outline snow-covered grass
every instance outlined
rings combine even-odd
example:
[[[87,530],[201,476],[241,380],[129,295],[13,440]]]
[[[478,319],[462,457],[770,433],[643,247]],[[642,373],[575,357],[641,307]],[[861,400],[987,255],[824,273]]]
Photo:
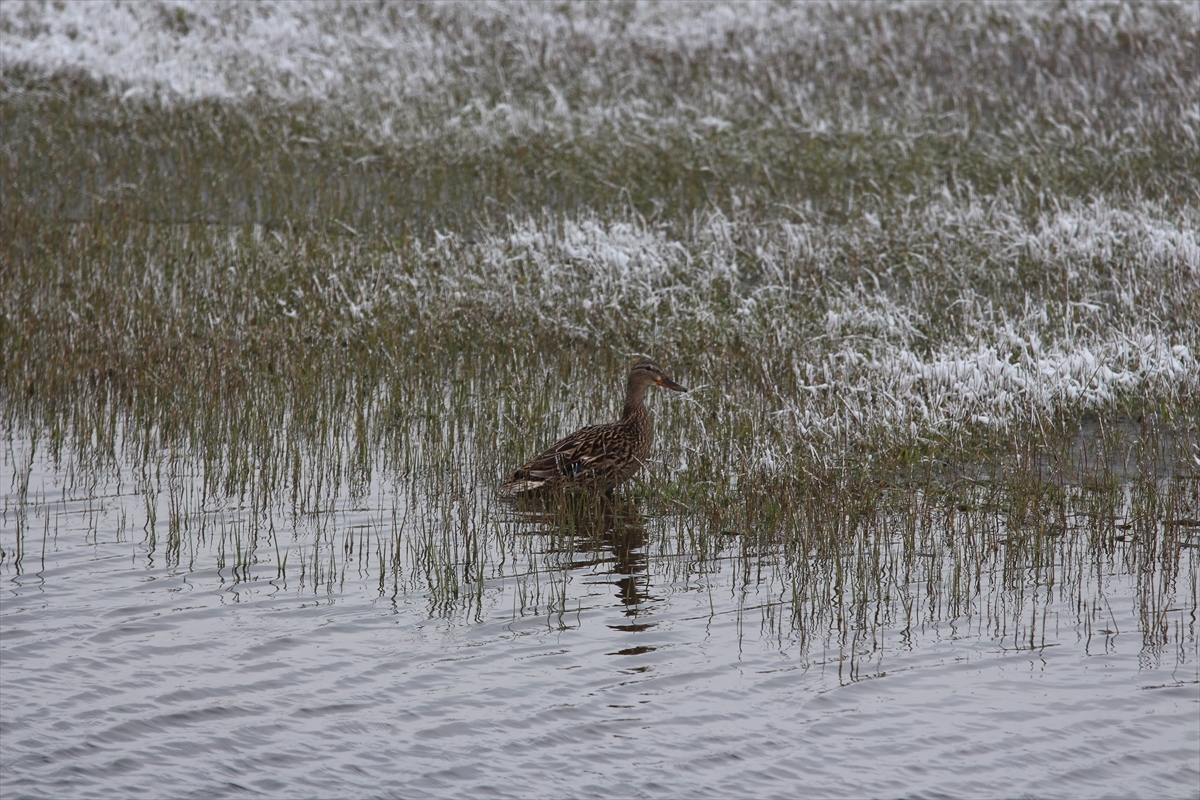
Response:
[[[798,203],[854,214],[863,195],[924,199],[946,186],[988,193],[1018,185],[1049,203],[1061,196],[1130,195],[1192,204],[1199,186],[1200,13],[1194,3],[1131,4],[1055,3],[540,4],[191,3],[0,3],[6,162],[20,174],[3,188],[6,206],[20,199],[39,213],[87,219],[120,208],[145,219],[277,223],[299,218],[396,229],[461,229],[546,207],[571,212],[627,206],[662,220],[740,201],[771,217]],[[87,181],[58,180],[63,174],[87,175]]]
[[[1016,453],[1071,453],[1082,427],[1168,429],[1167,472],[1191,477],[1200,384],[1200,112],[1200,13],[1195,4],[696,4],[0,3],[3,327],[0,409],[7,428],[104,461],[180,448],[198,452],[212,493],[362,492],[376,469],[398,470],[448,504],[465,483],[485,483],[571,427],[611,416],[629,358],[652,353],[694,391],[653,401],[660,442],[648,492],[719,526],[732,515],[748,527],[783,497],[826,499],[837,510],[917,465],[1004,463]]]
[[[1068,202],[1049,215],[1022,216],[1006,198],[941,198],[921,211],[873,212],[850,222],[797,218],[766,225],[746,215],[714,213],[695,220],[684,238],[636,217],[519,218],[474,241],[453,233],[397,245],[384,238],[281,231],[135,227],[118,237],[82,224],[62,231],[52,266],[29,250],[12,264],[18,279],[6,296],[6,351],[9,424],[83,391],[87,403],[97,381],[156,411],[218,397],[241,409],[244,395],[299,395],[330,413],[374,394],[457,419],[470,431],[481,464],[498,474],[508,459],[570,427],[612,414],[623,365],[636,352],[653,353],[695,386],[690,399],[661,408],[672,468],[696,465],[687,454],[708,451],[696,481],[734,483],[749,468],[789,475],[827,471],[852,459],[885,469],[891,454],[988,430],[994,443],[1070,428],[1086,418],[1130,419],[1147,414],[1194,426],[1200,390],[1196,211],[1143,203],[1118,212],[1104,202]]]
[[[630,136],[677,124],[720,130],[750,124],[842,134],[909,122],[945,129],[1003,116],[1000,127],[1025,125],[1037,113],[1066,138],[1124,130],[1126,125],[1196,142],[1194,51],[1200,15],[1194,3],[1122,4],[1085,3],[939,4],[913,3],[603,3],[565,6],[542,3],[307,3],[156,0],[144,3],[11,1],[0,7],[0,40],[6,63],[55,72],[69,67],[110,85],[122,100],[144,95],[169,104],[207,99],[238,102],[251,95],[286,103],[331,103],[351,109],[372,140],[408,137],[416,130],[478,129],[487,138],[528,134],[545,126],[582,135],[596,126],[628,126]]]

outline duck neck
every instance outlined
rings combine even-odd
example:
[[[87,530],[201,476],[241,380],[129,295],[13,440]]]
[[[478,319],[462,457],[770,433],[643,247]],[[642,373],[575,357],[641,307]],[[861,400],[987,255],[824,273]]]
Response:
[[[647,418],[648,414],[643,400],[648,387],[644,384],[638,385],[631,383],[628,387],[622,415],[622,423]]]

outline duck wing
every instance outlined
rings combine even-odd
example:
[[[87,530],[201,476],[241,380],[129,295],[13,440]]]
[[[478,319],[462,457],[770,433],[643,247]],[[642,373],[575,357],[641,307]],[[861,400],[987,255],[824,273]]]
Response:
[[[527,491],[558,483],[586,483],[599,481],[621,472],[621,465],[634,459],[633,447],[627,436],[620,436],[617,424],[587,426],[556,442],[532,460],[513,471],[502,489],[509,492]]]
[[[604,447],[606,425],[587,426],[556,442],[526,464],[513,471],[512,479],[539,479],[574,478],[593,466],[607,455],[608,449]]]

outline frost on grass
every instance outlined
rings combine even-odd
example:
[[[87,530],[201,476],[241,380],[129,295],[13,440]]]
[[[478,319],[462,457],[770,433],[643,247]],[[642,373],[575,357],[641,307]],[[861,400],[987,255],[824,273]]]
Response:
[[[1,299],[16,336],[5,339],[7,405],[43,402],[33,387],[71,387],[103,376],[156,398],[187,386],[251,392],[270,381],[303,386],[309,357],[327,359],[319,369],[356,379],[368,368],[421,376],[425,362],[473,357],[523,377],[562,352],[602,354],[603,370],[648,351],[702,379],[689,401],[709,406],[682,437],[722,441],[744,462],[781,465],[793,449],[830,454],[982,428],[997,431],[1095,411],[1131,412],[1159,403],[1186,414],[1196,407],[1200,256],[1192,174],[1200,139],[1199,7],[1195,3],[595,4],[490,3],[438,4],[155,2],[38,3],[0,2],[1,90],[17,132],[0,152],[13,171],[13,220],[34,220],[38,208],[84,220],[95,206],[41,187],[105,187],[114,223],[96,243],[111,248],[124,235],[146,265],[116,254],[98,269],[83,241],[38,238],[55,225],[29,224],[6,253],[21,278]],[[208,234],[144,234],[132,221],[251,219],[190,197],[210,191],[247,204],[280,177],[278,197],[263,197],[269,234],[241,240],[237,231]],[[130,120],[167,131],[164,149],[193,155],[159,181],[136,152]],[[391,204],[405,220],[429,212],[431,225],[386,246],[352,215]],[[81,138],[42,138],[41,131],[71,129],[45,109],[79,102]],[[290,143],[276,150],[259,140],[259,122],[301,121],[272,128]],[[81,74],[101,82],[105,93],[59,91]],[[214,106],[245,122],[206,134]],[[218,143],[232,155],[211,185],[208,160]],[[425,232],[474,215],[471,235]],[[79,145],[99,129],[111,132],[110,150]],[[383,191],[407,171],[421,173],[413,185]],[[332,223],[355,244],[325,237],[319,226]],[[200,114],[156,115],[157,106],[188,108]],[[571,411],[590,420],[607,416],[584,406]],[[659,171],[639,189],[637,170]],[[453,415],[475,413],[461,396]],[[42,72],[68,79],[38,84]]]
[[[7,67],[19,65],[47,71],[79,70],[128,98],[144,96],[160,102],[255,98],[291,103],[333,103],[377,142],[401,142],[413,136],[456,133],[490,144],[545,131],[568,138],[605,129],[651,141],[673,128],[720,133],[746,124],[817,134],[863,132],[879,126],[956,129],[995,123],[1026,136],[1031,125],[1061,140],[1126,138],[1131,129],[1195,148],[1200,136],[1193,103],[1200,80],[1194,57],[1200,22],[1196,4],[876,4],[664,3],[614,4],[474,3],[407,4],[248,2],[39,3],[11,0],[0,5],[0,40]]]
[[[1200,384],[1196,314],[1200,292],[1195,215],[1146,204],[1120,210],[1100,201],[1068,204],[1051,213],[1030,217],[1002,197],[939,200],[925,208],[899,211],[882,225],[782,221],[770,226],[717,214],[698,221],[684,242],[641,220],[606,221],[593,217],[512,221],[510,230],[469,246],[446,236],[431,263],[472,264],[460,275],[425,273],[428,296],[495,309],[570,339],[655,351],[717,372],[720,363],[733,364],[733,385],[711,386],[706,399],[734,414],[742,407],[764,410],[776,446],[906,440],[970,429],[1046,425],[1057,419],[1160,402],[1174,408],[1194,407]],[[937,252],[936,264],[921,254]]]

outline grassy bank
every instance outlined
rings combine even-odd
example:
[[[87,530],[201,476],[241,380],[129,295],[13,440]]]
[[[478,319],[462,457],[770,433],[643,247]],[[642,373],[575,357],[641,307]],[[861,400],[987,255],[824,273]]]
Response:
[[[1200,19],[1190,6],[750,5],[732,16],[715,7],[383,6],[228,6],[96,6],[85,27],[66,9],[4,4],[0,166],[3,374],[0,397],[14,487],[33,447],[60,461],[79,484],[132,470],[149,498],[172,497],[165,526],[178,563],[210,503],[249,504],[230,562],[331,579],[356,553],[332,520],[342,501],[386,496],[413,513],[379,525],[363,563],[395,588],[408,581],[450,606],[518,544],[488,537],[503,516],[483,490],[558,434],[614,415],[628,359],[649,352],[694,391],[651,401],[659,438],[651,470],[626,492],[657,520],[660,545],[693,566],[726,557],[779,559],[794,580],[793,614],[804,615],[823,574],[861,573],[856,603],[892,596],[879,573],[911,575],[912,554],[946,548],[926,582],[970,592],[970,575],[1120,555],[1171,570],[1190,545],[1197,510],[1196,445],[1200,411],[1199,70]],[[287,565],[273,526],[289,515],[311,540]],[[131,15],[138,29],[121,54],[101,46]],[[314,534],[294,520],[328,514]],[[1127,530],[1150,550],[1121,544]]]

